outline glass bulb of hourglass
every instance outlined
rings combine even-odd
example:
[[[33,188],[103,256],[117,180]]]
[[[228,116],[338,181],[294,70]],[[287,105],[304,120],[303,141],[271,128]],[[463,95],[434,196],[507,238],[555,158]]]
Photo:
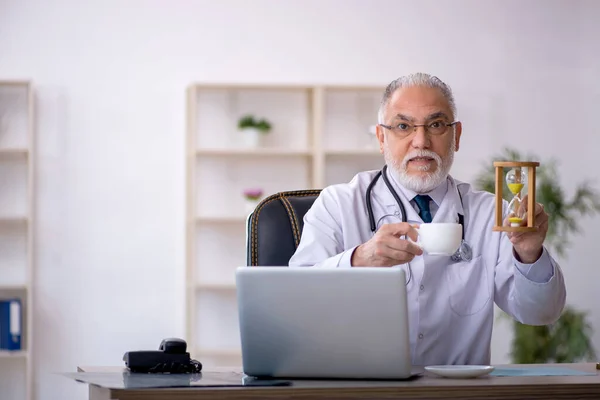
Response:
[[[509,216],[509,221],[511,226],[521,226],[523,222],[526,213],[521,206],[522,201],[520,194],[523,188],[527,182],[527,178],[524,170],[517,166],[509,171],[506,176],[506,182],[509,189],[514,196],[508,206]]]
[[[512,169],[507,173],[506,178],[506,182],[511,193],[516,196],[519,195],[524,186],[527,182],[527,177],[524,170],[518,167]]]

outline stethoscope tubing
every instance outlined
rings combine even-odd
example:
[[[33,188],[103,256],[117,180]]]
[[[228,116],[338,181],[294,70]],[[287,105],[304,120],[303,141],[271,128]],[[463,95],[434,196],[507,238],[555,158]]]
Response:
[[[371,193],[374,186],[380,177],[383,177],[384,182],[400,208],[402,222],[407,222],[407,217],[406,210],[401,200],[388,179],[387,172],[387,165],[385,165],[374,177],[367,188],[366,193],[366,204],[370,227],[371,231],[374,233],[377,229],[371,202]],[[458,212],[458,217],[459,223],[462,227],[462,242],[458,254],[452,256],[452,261],[470,261],[472,257],[472,253],[469,245],[465,241],[465,235],[464,216]],[[407,284],[409,283],[412,277],[412,271],[409,263],[408,263],[410,275]],[[457,187],[457,191],[462,205],[462,197]]]

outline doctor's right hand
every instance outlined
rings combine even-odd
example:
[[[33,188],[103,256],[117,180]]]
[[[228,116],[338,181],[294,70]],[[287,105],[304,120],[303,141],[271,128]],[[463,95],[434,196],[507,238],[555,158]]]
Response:
[[[351,259],[351,265],[354,267],[362,266],[371,267],[389,267],[410,262],[414,257],[423,253],[422,249],[416,244],[418,233],[416,229],[410,224],[405,222],[400,223],[386,224],[382,226],[370,240],[358,246],[353,253]],[[408,236],[412,241],[400,237],[402,236]]]

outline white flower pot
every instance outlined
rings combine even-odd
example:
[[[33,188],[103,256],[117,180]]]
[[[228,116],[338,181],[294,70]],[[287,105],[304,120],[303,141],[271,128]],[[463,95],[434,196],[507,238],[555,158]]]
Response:
[[[241,132],[243,142],[245,147],[252,148],[256,148],[261,146],[262,144],[263,133],[259,130],[255,128],[244,128]]]
[[[253,212],[258,204],[259,204],[260,200],[254,200],[245,198],[245,214],[248,215]]]

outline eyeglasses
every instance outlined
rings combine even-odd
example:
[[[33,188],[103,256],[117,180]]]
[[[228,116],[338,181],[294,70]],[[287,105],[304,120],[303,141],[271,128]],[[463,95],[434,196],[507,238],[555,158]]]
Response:
[[[402,137],[406,137],[415,132],[418,127],[424,127],[425,131],[430,134],[434,136],[439,136],[445,133],[448,127],[453,126],[459,122],[459,121],[448,123],[442,120],[436,120],[426,124],[412,124],[404,122],[400,122],[397,126],[393,126],[381,124],[378,125],[391,131],[395,134]]]

